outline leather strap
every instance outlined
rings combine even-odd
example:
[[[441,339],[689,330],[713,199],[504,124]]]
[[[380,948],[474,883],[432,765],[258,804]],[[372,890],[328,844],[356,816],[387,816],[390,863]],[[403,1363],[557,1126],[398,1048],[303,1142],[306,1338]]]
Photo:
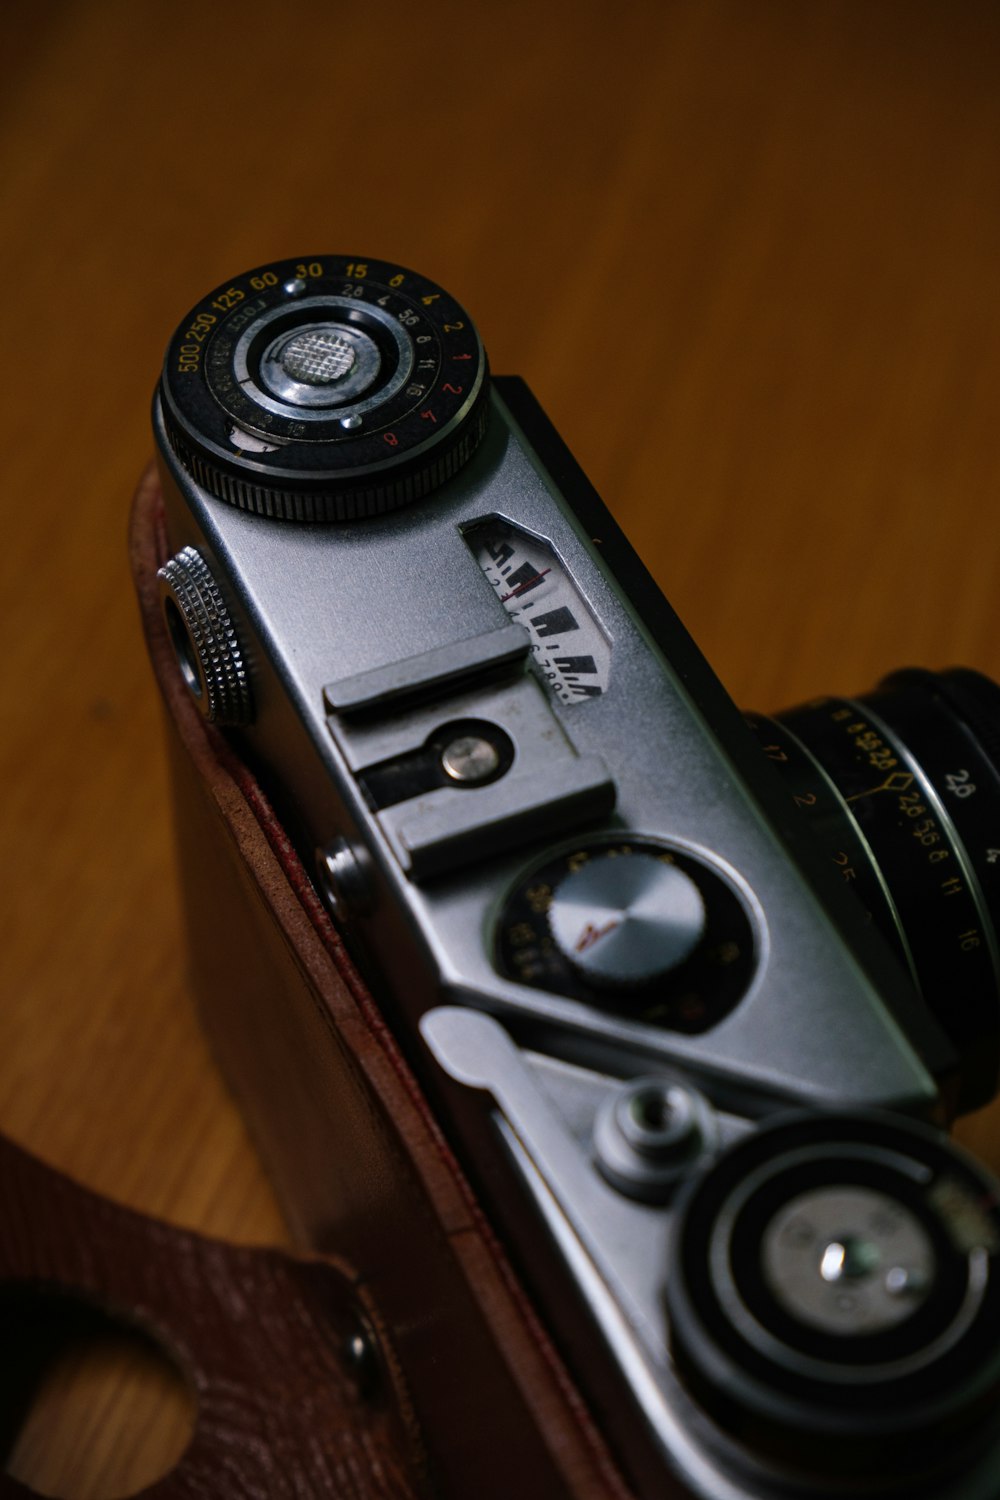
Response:
[[[154,1221],[85,1189],[0,1136],[0,1285],[6,1386],[15,1374],[9,1356],[21,1323],[32,1318],[41,1299],[83,1301],[147,1332],[177,1360],[195,1395],[198,1410],[192,1439],[175,1469],[141,1493],[159,1500],[217,1500],[234,1496],[330,1500],[408,1500],[420,1493],[423,1464],[418,1442],[400,1415],[408,1407],[379,1317],[352,1271],[332,1259],[298,1258],[284,1252],[232,1246]],[[25,1497],[36,1493],[5,1474],[0,1477],[0,1497]]]

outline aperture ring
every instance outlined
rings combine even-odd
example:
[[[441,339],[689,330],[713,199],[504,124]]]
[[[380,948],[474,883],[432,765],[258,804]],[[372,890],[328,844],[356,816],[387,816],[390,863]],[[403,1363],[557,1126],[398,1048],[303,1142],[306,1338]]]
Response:
[[[932,1011],[961,1052],[961,1110],[984,1105],[995,1093],[1000,1062],[1000,983],[994,958],[996,941],[990,912],[956,829],[921,764],[919,747],[912,747],[865,701],[826,698],[780,715],[834,783],[868,845],[894,901],[916,967],[919,988]]]
[[[916,988],[920,989],[916,967],[893,894],[883,876],[874,852],[855,821],[839,788],[820,760],[782,719],[750,713],[743,715],[780,775],[783,783],[820,846],[827,854],[842,880],[854,891],[907,970]]]

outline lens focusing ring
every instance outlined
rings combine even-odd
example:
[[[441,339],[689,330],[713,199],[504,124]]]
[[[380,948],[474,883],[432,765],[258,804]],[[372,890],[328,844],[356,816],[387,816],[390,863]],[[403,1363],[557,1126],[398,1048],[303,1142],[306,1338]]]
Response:
[[[995,924],[1000,907],[1000,690],[988,679],[963,668],[940,674],[909,668],[891,675],[874,692],[857,699],[820,699],[767,720],[748,718],[820,843],[860,897],[877,926],[907,966],[916,987],[958,1051],[957,1110],[962,1113],[992,1100],[1000,1078],[1000,945]]]
[[[952,668],[937,674],[925,672],[918,669],[905,669],[886,679],[886,686],[901,680],[924,682],[929,692],[936,692],[949,703],[957,716],[963,720],[979,742],[992,765],[1000,776],[1000,687],[985,675],[967,668]]]

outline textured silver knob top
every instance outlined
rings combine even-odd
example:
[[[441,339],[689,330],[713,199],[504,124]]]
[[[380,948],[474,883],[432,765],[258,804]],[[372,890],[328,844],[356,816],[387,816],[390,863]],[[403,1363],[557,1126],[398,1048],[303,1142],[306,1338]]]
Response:
[[[342,334],[330,329],[321,328],[306,330],[289,340],[281,351],[281,363],[293,379],[309,384],[323,384],[337,381],[350,372],[356,361],[356,354],[350,342]]]
[[[685,961],[694,951],[705,929],[704,900],[694,880],[669,860],[644,852],[598,855],[565,877],[556,888],[547,914],[552,935],[567,960],[594,985],[645,985],[664,975]]]
[[[182,675],[204,718],[221,725],[234,726],[249,723],[253,716],[252,696],[244,659],[237,634],[221,592],[207,564],[195,548],[187,546],[158,571],[166,624]]]
[[[322,416],[329,409],[366,399],[382,368],[382,358],[375,338],[346,322],[322,321],[308,324],[292,332],[283,331],[274,338],[262,354],[259,373],[261,385],[255,396],[267,411],[288,416],[297,412]],[[240,359],[248,359],[253,339],[245,334],[246,349]],[[247,390],[254,388],[247,363]]]

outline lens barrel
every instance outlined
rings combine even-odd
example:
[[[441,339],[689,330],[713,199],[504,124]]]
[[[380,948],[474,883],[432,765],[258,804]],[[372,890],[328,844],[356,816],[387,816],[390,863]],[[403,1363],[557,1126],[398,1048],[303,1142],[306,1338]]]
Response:
[[[939,672],[905,668],[887,677],[873,692],[855,699],[823,698],[768,718],[750,714],[748,720],[820,842],[908,970],[916,988],[957,1049],[960,1064],[956,1095],[959,1114],[980,1107],[995,1097],[1000,1077],[1000,954],[995,919],[1000,910],[1000,686],[968,668]]]

